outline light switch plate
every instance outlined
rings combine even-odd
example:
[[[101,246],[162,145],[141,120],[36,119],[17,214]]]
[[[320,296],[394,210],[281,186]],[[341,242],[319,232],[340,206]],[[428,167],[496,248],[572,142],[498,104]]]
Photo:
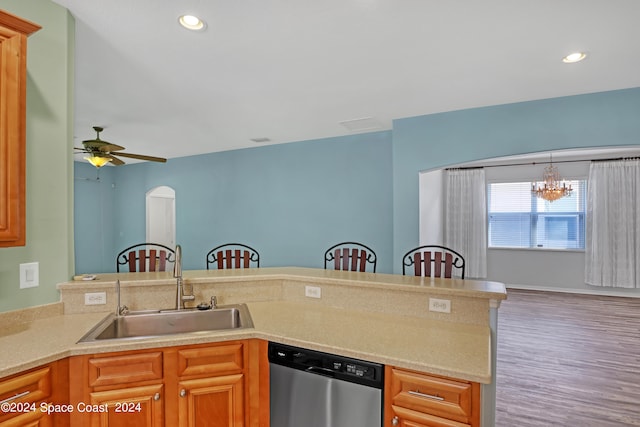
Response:
[[[39,262],[32,262],[30,263],[24,263],[20,264],[20,288],[30,288],[39,286]]]

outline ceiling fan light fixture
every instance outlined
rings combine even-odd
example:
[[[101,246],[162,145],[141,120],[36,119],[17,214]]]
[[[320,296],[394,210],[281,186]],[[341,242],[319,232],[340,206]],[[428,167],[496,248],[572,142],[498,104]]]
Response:
[[[586,58],[586,53],[582,52],[574,52],[563,57],[562,61],[565,63],[573,63],[581,61]]]
[[[86,160],[90,163],[97,168],[100,168],[105,165],[113,160],[110,158],[93,155],[91,156],[84,157],[85,161]]]
[[[199,31],[205,29],[205,22],[196,16],[187,14],[179,17],[179,23],[185,28],[189,30],[195,31]]]

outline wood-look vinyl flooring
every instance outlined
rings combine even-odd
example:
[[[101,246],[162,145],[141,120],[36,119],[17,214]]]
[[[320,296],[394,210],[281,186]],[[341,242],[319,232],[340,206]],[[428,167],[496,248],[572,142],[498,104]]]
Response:
[[[498,312],[498,342],[496,384],[497,394],[496,427],[527,427],[564,426],[595,427],[640,426],[640,298],[609,297],[550,292],[508,290],[508,300],[503,301]]]

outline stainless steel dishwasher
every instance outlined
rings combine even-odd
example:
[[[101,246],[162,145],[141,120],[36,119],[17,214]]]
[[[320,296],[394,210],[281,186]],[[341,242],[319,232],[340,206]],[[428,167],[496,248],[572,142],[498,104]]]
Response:
[[[270,427],[382,427],[382,395],[384,370],[383,365],[321,352],[270,342],[268,351],[270,370]]]

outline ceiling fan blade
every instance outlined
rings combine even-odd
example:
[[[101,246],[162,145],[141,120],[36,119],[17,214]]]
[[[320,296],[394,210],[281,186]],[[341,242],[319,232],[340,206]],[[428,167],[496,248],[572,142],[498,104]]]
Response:
[[[156,162],[160,162],[164,163],[168,160],[164,158],[135,154],[130,153],[118,152],[117,155],[118,156],[131,158]]]
[[[96,150],[102,152],[110,152],[115,151],[124,150],[124,147],[104,141],[100,140],[87,140],[82,142],[86,149],[92,150]]]
[[[111,159],[111,164],[117,166],[126,164],[125,163],[125,162],[112,155],[108,154],[106,154],[102,156]]]

